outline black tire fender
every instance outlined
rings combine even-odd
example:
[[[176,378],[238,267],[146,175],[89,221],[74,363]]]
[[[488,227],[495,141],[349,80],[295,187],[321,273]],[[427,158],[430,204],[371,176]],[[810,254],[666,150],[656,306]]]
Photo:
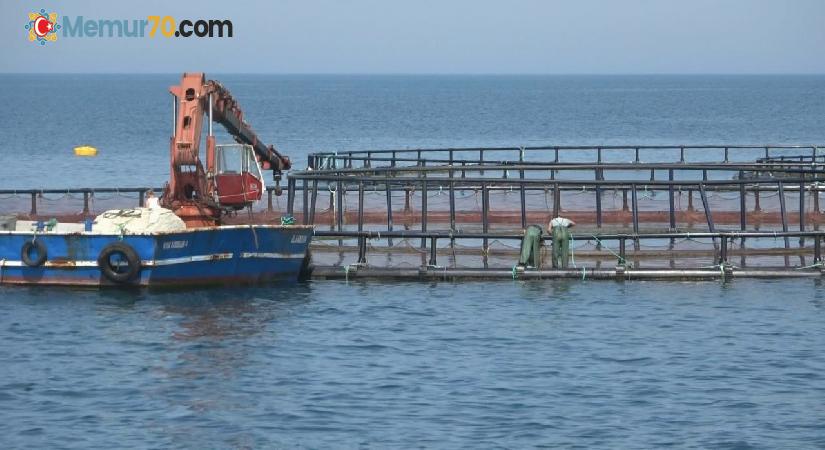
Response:
[[[21,249],[21,259],[26,266],[33,267],[38,267],[45,263],[48,255],[46,245],[40,240],[33,239],[25,241]],[[36,250],[36,257],[31,257],[32,250]]]
[[[123,242],[112,242],[102,249],[98,257],[97,263],[103,275],[112,282],[119,283],[125,283],[133,280],[139,274],[141,267],[141,263],[137,252],[129,245]],[[110,257],[116,254],[122,255],[127,265],[125,271],[120,268],[112,265]]]

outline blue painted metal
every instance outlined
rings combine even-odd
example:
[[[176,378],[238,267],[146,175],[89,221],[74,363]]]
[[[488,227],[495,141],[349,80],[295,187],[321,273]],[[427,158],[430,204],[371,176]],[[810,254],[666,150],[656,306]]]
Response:
[[[277,279],[296,280],[298,276],[312,237],[312,227],[305,226],[241,225],[191,229],[178,232],[114,235],[85,232],[67,233],[0,232],[0,284],[70,285],[79,286],[175,286],[265,282]],[[102,275],[96,261],[104,247],[118,241],[128,244],[135,250],[141,261],[141,270],[133,281],[123,284],[114,283]],[[44,243],[49,257],[41,267],[30,267],[21,262],[22,245],[31,238]]]

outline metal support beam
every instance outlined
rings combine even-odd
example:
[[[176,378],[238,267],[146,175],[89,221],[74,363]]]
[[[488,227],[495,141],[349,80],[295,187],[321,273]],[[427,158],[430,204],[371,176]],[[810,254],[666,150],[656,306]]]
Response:
[[[721,240],[718,265],[722,266],[727,265],[727,259],[728,237],[724,235],[720,238]]]
[[[388,181],[385,186],[386,192],[387,219],[387,231],[393,231],[393,217],[392,194],[391,184]],[[392,238],[388,238],[388,246],[392,247],[393,243]]]
[[[288,178],[288,197],[287,212],[291,217],[294,213],[294,204],[296,192],[296,178]]]
[[[704,184],[700,182],[699,188],[701,199],[707,222],[709,231],[713,234],[715,231],[715,227],[710,206],[708,201]]]
[[[675,192],[673,184],[668,184],[669,210],[669,226],[670,230],[676,230],[675,200]],[[669,168],[668,175],[668,180],[673,182],[674,178],[674,170]]]
[[[561,192],[560,187],[558,183],[554,183],[553,206],[553,218],[560,216],[561,212]]]
[[[364,211],[365,207],[364,202],[365,197],[364,186],[364,182],[360,180],[359,184],[358,189],[358,231],[363,231],[364,221]]]
[[[489,219],[488,215],[489,211],[489,194],[488,189],[486,184],[482,184],[481,188],[482,192],[482,230],[486,235],[489,231]],[[488,244],[488,239],[485,237],[483,240],[483,244],[485,255],[487,250]]]
[[[761,211],[760,198],[760,187],[758,184],[755,188],[754,193],[754,212],[759,212]]]
[[[637,195],[637,188],[636,184],[632,184],[632,216],[633,230],[634,234],[639,234],[639,221]]]
[[[367,260],[366,257],[366,253],[367,243],[366,245],[367,238],[364,236],[359,236],[358,241],[358,264],[366,264]]]
[[[520,198],[520,205],[521,221],[521,225],[522,229],[526,229],[527,225],[527,216],[526,197],[525,186],[523,181],[519,184]],[[524,180],[524,170],[520,170],[520,179]]]
[[[784,188],[784,183],[780,181],[778,184],[778,188],[779,192],[778,194],[780,202],[780,211],[782,227],[782,232],[787,232],[789,227],[788,222],[787,214],[785,193]],[[789,248],[789,238],[786,236],[784,239],[785,244],[785,248]]]
[[[425,178],[422,182],[422,189],[421,196],[422,194],[421,205],[421,230],[426,233],[427,230],[428,203],[427,205],[428,198],[428,184]],[[425,249],[426,243],[422,237],[421,247]]]
[[[455,184],[452,180],[449,183],[449,206],[450,212],[449,210],[450,220],[450,229],[455,232],[456,228],[456,214],[455,191]]]
[[[619,259],[618,264],[623,266],[626,265],[627,261],[626,254],[626,239],[623,237],[619,239]]]
[[[805,199],[805,183],[801,182],[799,186],[799,227],[800,231],[805,231],[805,216],[806,212]],[[804,242],[804,239],[801,239],[801,242]]]
[[[740,182],[739,186],[740,214],[740,230],[745,231],[747,226],[746,221],[746,187],[744,183],[744,171],[739,171],[739,178]],[[727,154],[727,148],[726,151]]]
[[[336,190],[336,215],[337,229],[342,232],[343,228],[344,216],[343,205],[343,196],[345,195],[343,182],[338,180]]]
[[[318,188],[318,179],[313,180],[309,214],[309,223],[314,225],[315,221],[315,217],[317,200]]]
[[[89,215],[90,211],[89,203],[89,199],[90,195],[89,192],[84,192],[83,195],[83,210],[82,214],[85,216]]]
[[[311,223],[309,220],[309,190],[308,188],[309,184],[308,180],[304,179],[302,181],[302,221],[305,226]]]

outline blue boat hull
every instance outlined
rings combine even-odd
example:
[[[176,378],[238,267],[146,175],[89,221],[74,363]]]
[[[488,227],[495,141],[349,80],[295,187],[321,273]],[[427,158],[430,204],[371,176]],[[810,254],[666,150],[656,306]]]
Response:
[[[312,237],[312,227],[293,226],[245,225],[199,228],[175,232],[117,235],[106,235],[91,233],[76,233],[64,234],[20,232],[0,232],[0,284],[97,286],[182,286],[266,282],[274,280],[297,280]],[[97,261],[104,248],[115,242],[121,242],[131,247],[139,257],[140,269],[135,277],[125,282],[115,282],[104,275]],[[47,260],[37,267],[28,266],[22,259],[22,250],[25,243],[34,238],[46,248]]]

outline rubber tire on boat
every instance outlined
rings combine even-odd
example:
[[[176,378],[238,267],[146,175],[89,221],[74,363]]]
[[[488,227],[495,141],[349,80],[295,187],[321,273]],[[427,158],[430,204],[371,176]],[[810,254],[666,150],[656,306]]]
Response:
[[[47,259],[47,250],[45,244],[40,240],[31,239],[25,242],[21,249],[21,259],[23,263],[30,267],[40,267]],[[37,257],[33,259],[31,258],[30,253],[32,249],[35,249],[37,253]]]
[[[134,279],[140,271],[141,267],[139,256],[131,246],[122,242],[115,242],[109,244],[100,252],[97,263],[103,275],[112,282],[119,283],[125,283]],[[127,270],[124,272],[119,272],[111,266],[110,257],[118,252],[124,256],[127,263]]]

